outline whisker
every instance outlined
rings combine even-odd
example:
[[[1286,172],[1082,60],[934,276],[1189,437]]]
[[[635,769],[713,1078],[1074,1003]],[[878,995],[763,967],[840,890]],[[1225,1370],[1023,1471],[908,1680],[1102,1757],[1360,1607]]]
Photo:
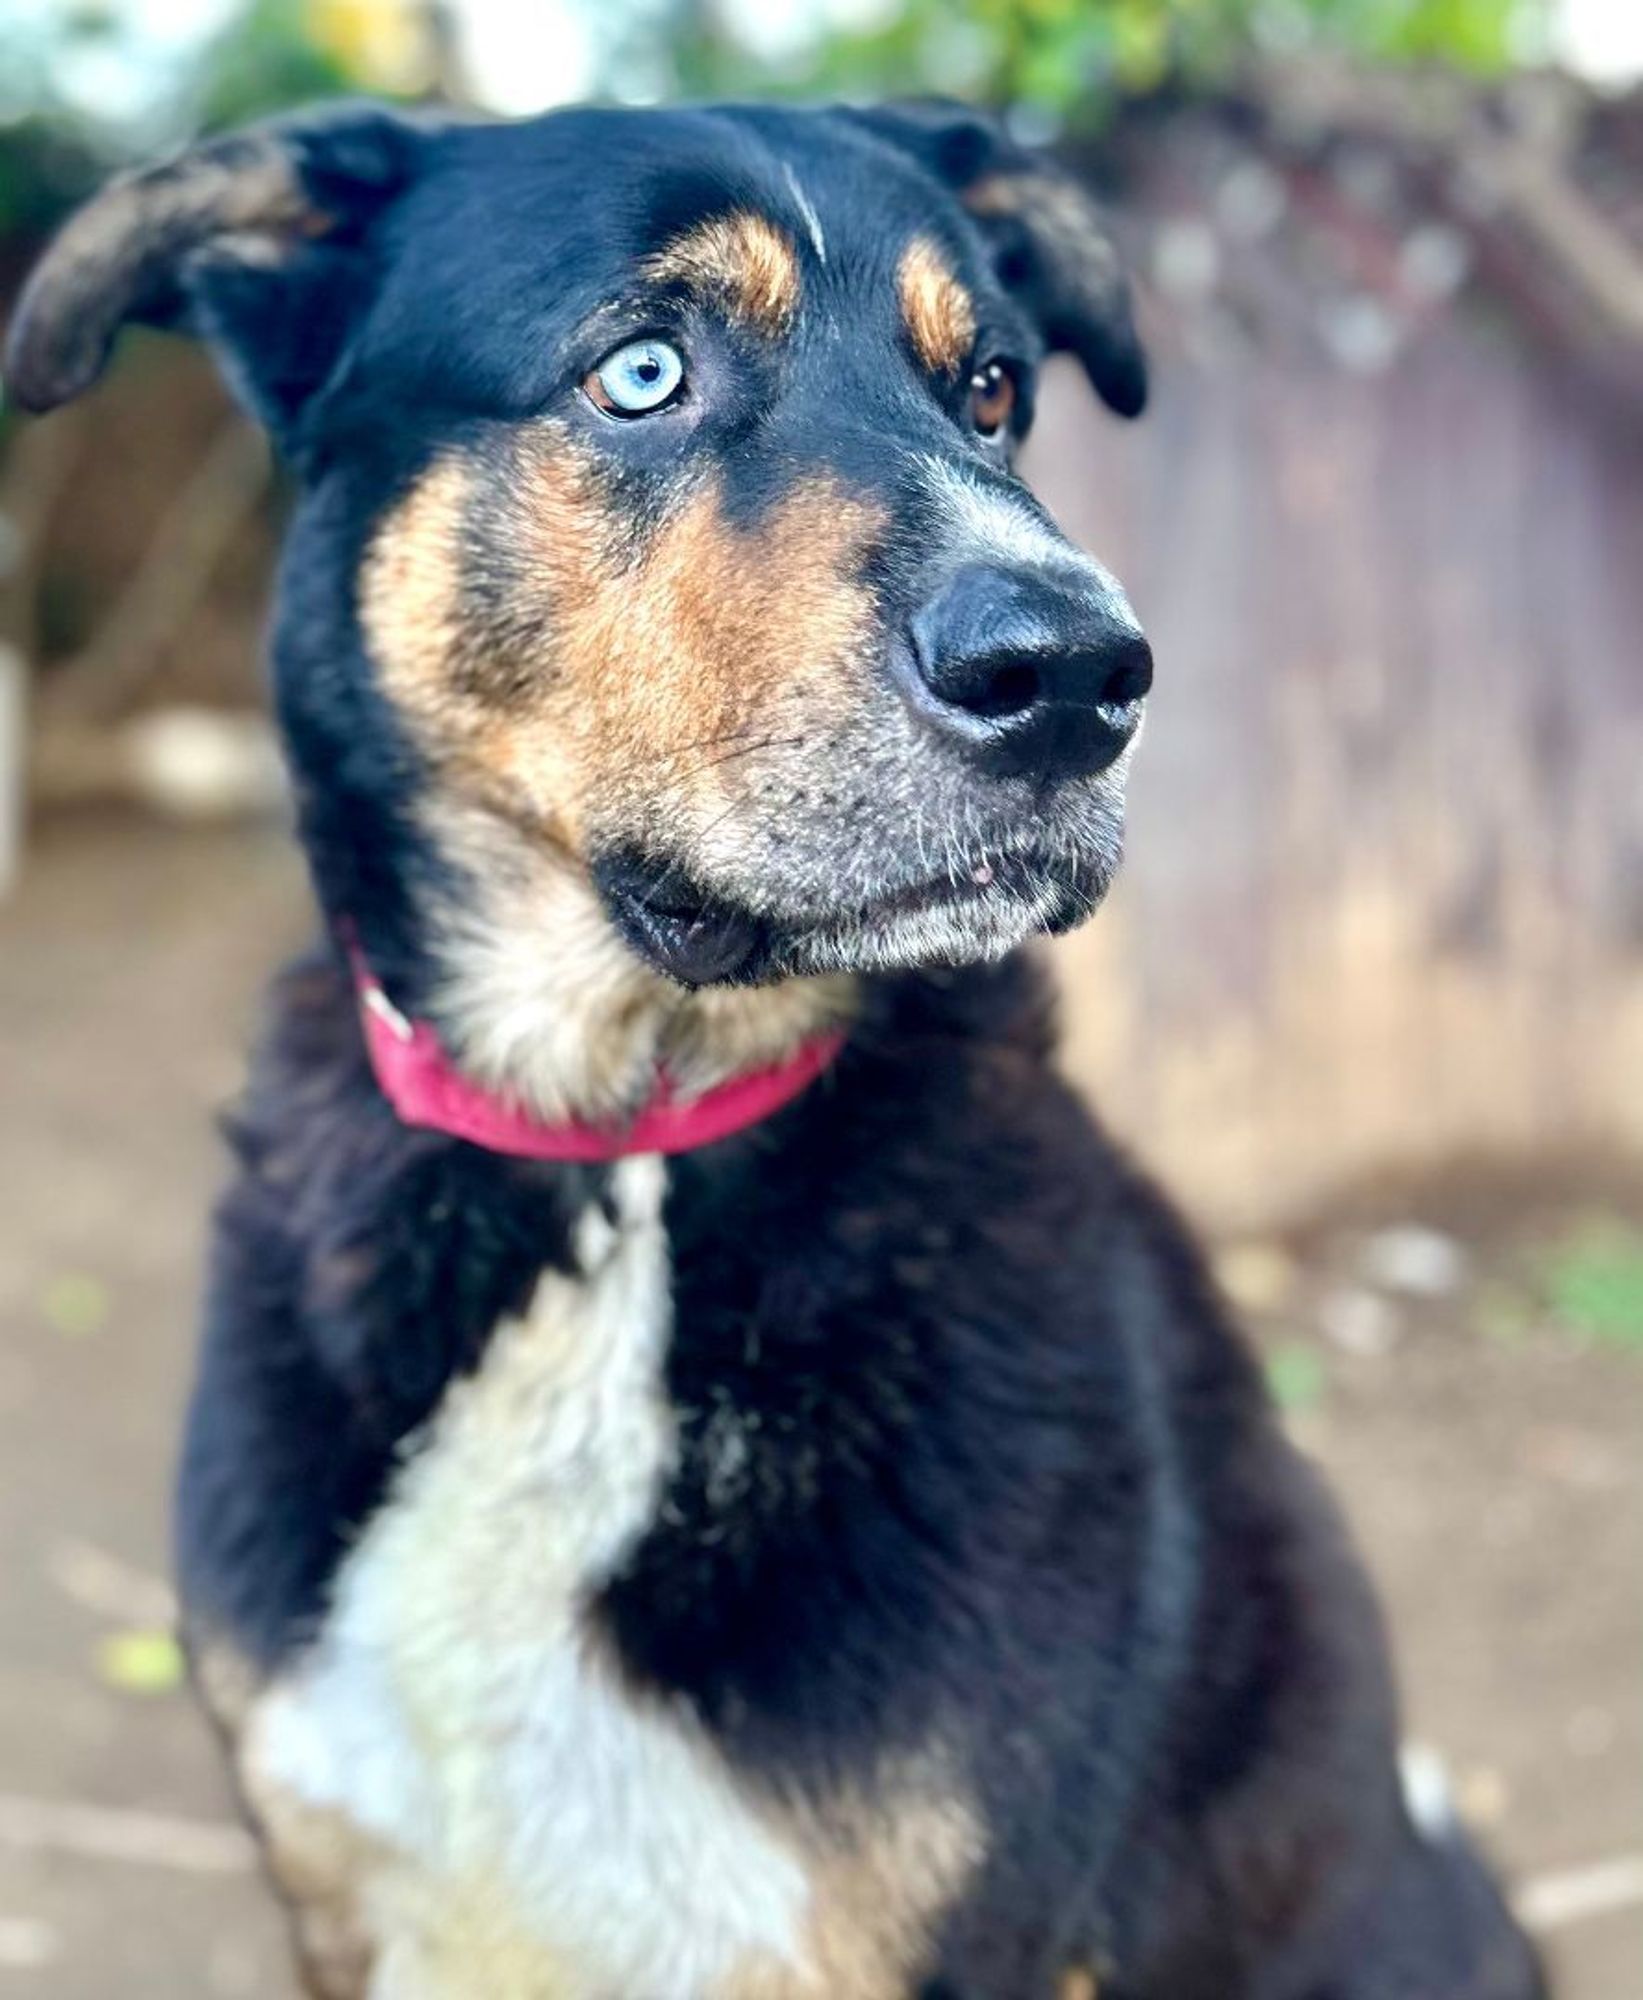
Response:
[[[806,741],[803,733],[786,736],[767,734],[746,741],[745,732],[735,732],[721,737],[667,751],[650,760],[641,770],[676,777],[688,778],[765,749],[796,746]],[[675,768],[698,751],[715,749],[730,745],[717,756],[707,756],[681,770]]]
[[[700,771],[715,769],[740,757],[754,754],[761,750],[779,747],[796,747],[806,740],[803,733],[785,737],[771,735],[732,749],[695,767],[688,775],[694,775]]]

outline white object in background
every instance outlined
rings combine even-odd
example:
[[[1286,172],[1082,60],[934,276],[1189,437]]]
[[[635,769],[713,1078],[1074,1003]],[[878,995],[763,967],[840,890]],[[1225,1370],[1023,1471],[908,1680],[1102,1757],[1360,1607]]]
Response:
[[[1455,1239],[1439,1231],[1410,1222],[1383,1228],[1369,1238],[1362,1249],[1362,1270],[1366,1279],[1383,1290],[1410,1297],[1437,1299],[1455,1295],[1464,1289],[1470,1273],[1467,1252]]]
[[[14,649],[0,643],[0,899],[5,896],[13,884],[20,867],[26,787],[24,743],[25,701],[25,673],[23,659]]]
[[[117,738],[122,775],[130,795],[144,805],[178,820],[208,821],[274,814],[283,809],[287,795],[284,768],[271,727],[263,715],[176,705],[140,715],[122,726]]]
[[[1618,0],[1561,0],[1551,11],[1551,40],[1553,53],[1575,71],[1602,86],[1619,89],[1643,77],[1643,14]]]

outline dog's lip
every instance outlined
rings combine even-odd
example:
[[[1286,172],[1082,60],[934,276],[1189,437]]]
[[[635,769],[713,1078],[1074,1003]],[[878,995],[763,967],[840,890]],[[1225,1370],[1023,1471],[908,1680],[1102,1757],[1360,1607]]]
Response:
[[[810,928],[833,930],[848,924],[869,924],[882,919],[939,911],[960,911],[988,904],[1036,902],[1050,887],[1075,885],[1096,865],[1094,855],[1086,862],[1041,848],[1019,847],[976,852],[954,860],[950,868],[891,881],[868,895],[780,914],[778,921],[787,930]]]
[[[620,934],[637,954],[672,979],[688,987],[751,980],[769,953],[765,926],[747,911],[685,883],[674,868],[619,854],[594,864],[593,879]]]
[[[862,905],[861,914],[868,917],[971,904],[991,898],[1032,896],[1056,873],[1057,864],[1052,856],[1031,849],[979,856],[955,865],[952,869],[885,890]]]
[[[641,960],[686,987],[756,983],[771,973],[806,934],[828,935],[943,911],[958,913],[1000,903],[1024,907],[1043,904],[1047,890],[1061,889],[1070,912],[1079,902],[1076,892],[1093,866],[1034,846],[972,854],[940,872],[892,883],[869,896],[805,909],[758,914],[736,900],[704,888],[677,865],[626,851],[601,858],[592,868],[593,881],[619,934]],[[1075,917],[1056,918],[1047,908],[1048,928],[1065,928]]]

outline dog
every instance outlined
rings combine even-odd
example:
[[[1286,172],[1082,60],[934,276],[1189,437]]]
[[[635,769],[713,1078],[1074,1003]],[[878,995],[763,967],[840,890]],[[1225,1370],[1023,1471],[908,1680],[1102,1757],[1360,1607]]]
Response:
[[[1111,881],[1152,656],[1118,583],[1064,538],[1011,469],[1046,355],[1069,352],[1117,414],[1141,409],[1147,373],[1114,249],[1076,181],[963,108],[575,110],[505,125],[347,105],[213,140],[94,198],[47,251],[13,318],[6,371],[16,401],[45,410],[89,386],[128,321],[202,335],[293,471],[271,663],[323,941],[277,981],[217,1220],[177,1518],[187,1644],[317,1996],[365,2000],[1526,2000],[1543,1990],[1533,1955],[1459,1829],[1404,1799],[1387,1653],[1372,1595],[1327,1496],[1286,1441],[1189,1234],[1056,1078],[1047,992],[1025,944],[1084,919]]]

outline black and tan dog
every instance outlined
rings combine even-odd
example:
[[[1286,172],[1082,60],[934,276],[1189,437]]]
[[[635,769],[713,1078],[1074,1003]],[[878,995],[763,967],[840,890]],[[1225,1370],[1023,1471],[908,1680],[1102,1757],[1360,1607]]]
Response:
[[[1528,2000],[1533,1960],[1458,1834],[1412,1819],[1397,1782],[1394,1706],[1375,1608],[1329,1506],[1284,1442],[1189,1241],[1056,1081],[1041,984],[1016,947],[1083,917],[1108,885],[1151,659],[1118,586],[1063,539],[1010,471],[1044,353],[1073,350],[1108,404],[1135,413],[1144,373],[1112,254],[1077,188],[963,112],[576,112],[514,125],[428,124],[355,107],[226,139],[108,189],[45,257],[12,328],[12,392],[41,409],[86,388],[127,320],[203,333],[297,475],[274,644],[277,697],[329,942],[279,982],[217,1230],[206,1340],[181,1481],[181,1564],[191,1646],[319,1994],[350,2000],[1048,2000]]]

